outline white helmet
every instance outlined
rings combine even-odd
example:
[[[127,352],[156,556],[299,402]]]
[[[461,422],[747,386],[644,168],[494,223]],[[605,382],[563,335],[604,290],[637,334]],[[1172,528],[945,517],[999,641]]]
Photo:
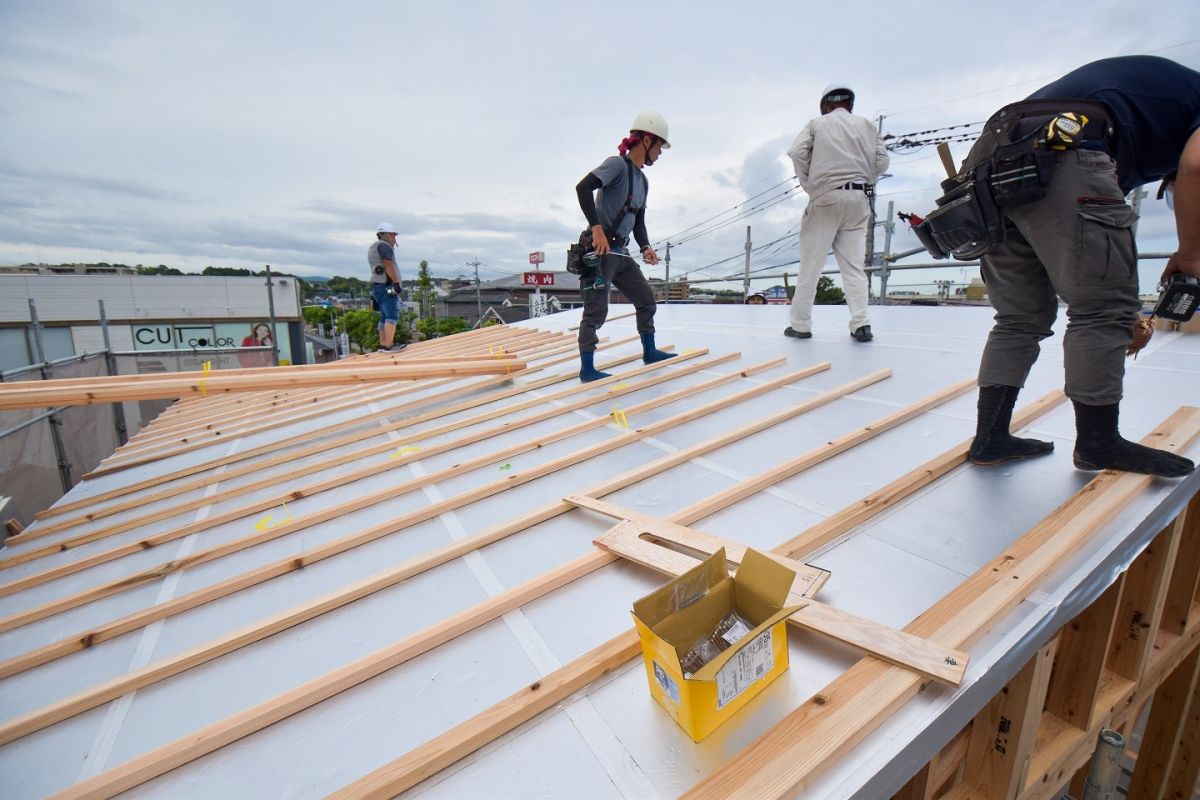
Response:
[[[381,223],[377,229],[377,233],[385,233],[396,234],[397,232],[396,228],[392,224],[388,223]]]
[[[652,134],[660,138],[663,144],[663,149],[670,149],[668,123],[662,115],[656,112],[647,110],[637,114],[630,127],[630,131],[640,131]]]
[[[829,83],[822,91],[820,97],[822,104],[830,94],[845,94],[849,95],[849,99],[853,101],[855,94],[854,90],[849,83],[842,82],[840,83]]]

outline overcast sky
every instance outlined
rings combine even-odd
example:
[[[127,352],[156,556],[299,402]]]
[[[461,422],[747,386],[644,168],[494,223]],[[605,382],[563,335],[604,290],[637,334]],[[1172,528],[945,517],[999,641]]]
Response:
[[[647,172],[652,185],[647,218],[652,240],[687,239],[677,234],[770,189],[743,209],[783,193],[792,172],[784,151],[817,108],[819,89],[833,80],[854,83],[858,114],[884,117],[883,131],[896,134],[973,122],[1087,61],[1120,54],[1155,53],[1200,69],[1200,19],[1194,0],[1047,2],[968,3],[712,2],[704,0],[618,4],[559,2],[237,2],[0,0],[0,263],[95,261],[168,265],[195,272],[207,265],[277,268],[303,275],[367,275],[364,251],[380,221],[397,225],[400,271],[410,277],[422,258],[440,275],[456,275],[477,258],[484,279],[526,269],[529,251],[546,251],[547,267],[561,270],[566,247],[585,224],[574,197],[574,183],[614,150],[638,110],[655,108],[670,121],[672,149]],[[700,269],[743,250],[747,223],[756,247],[795,233],[806,198],[797,190],[767,210],[672,248],[672,274],[720,276],[741,268],[741,259]],[[879,201],[923,214],[932,207],[942,166],[932,148],[895,157]],[[1144,205],[1139,242],[1144,251],[1175,249],[1174,220],[1152,193]],[[755,251],[751,267],[766,275],[797,256],[794,236]],[[916,246],[904,232],[893,249]]]

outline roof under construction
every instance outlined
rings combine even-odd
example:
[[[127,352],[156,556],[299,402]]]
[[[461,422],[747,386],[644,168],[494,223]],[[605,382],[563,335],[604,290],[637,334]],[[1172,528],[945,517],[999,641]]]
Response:
[[[964,463],[976,416],[974,378],[993,315],[987,307],[872,307],[875,342],[853,341],[844,307],[817,306],[812,340],[784,338],[785,307],[668,305],[657,309],[657,340],[679,357],[644,366],[629,306],[613,306],[596,361],[612,378],[581,386],[574,334],[579,311],[489,328],[360,359],[369,371],[387,362],[512,360],[517,372],[194,396],[171,407],[7,545],[0,563],[0,770],[7,797],[309,797],[313,796],[618,797],[726,796],[886,797],[897,791],[983,709],[1062,627],[1095,602],[1198,493],[1200,473],[1176,481],[1073,468],[1074,415],[1064,397],[1060,338],[1049,339],[1018,403],[1014,426],[1057,444],[1051,456],[984,469]],[[806,579],[789,637],[791,669],[698,745],[651,700],[630,615],[633,602],[721,546],[735,564],[744,545],[792,561]],[[1200,460],[1200,368],[1200,336],[1162,330],[1127,369],[1121,433]]]

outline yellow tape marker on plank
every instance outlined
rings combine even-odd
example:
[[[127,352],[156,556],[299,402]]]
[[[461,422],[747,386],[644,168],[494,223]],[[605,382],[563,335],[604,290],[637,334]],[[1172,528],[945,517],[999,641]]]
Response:
[[[421,451],[420,446],[407,446],[397,450],[390,456],[389,460],[395,460],[409,453],[417,453]]]
[[[202,370],[204,378],[200,381],[200,386],[202,397],[206,395],[206,389],[205,380],[211,371],[211,361],[205,361],[202,365]]]
[[[275,522],[273,512],[267,515],[254,526],[258,530],[262,530],[290,521],[293,517],[285,502],[282,506],[286,516]]]
[[[629,425],[626,413],[614,405],[611,416],[613,417],[616,426],[629,430]]]

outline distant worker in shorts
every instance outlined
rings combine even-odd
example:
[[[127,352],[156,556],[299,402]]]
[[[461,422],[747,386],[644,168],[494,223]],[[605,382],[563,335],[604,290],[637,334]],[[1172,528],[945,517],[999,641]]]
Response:
[[[384,223],[377,227],[377,239],[369,246],[367,256],[371,275],[372,297],[381,314],[381,327],[379,336],[381,352],[402,350],[406,345],[394,343],[396,327],[399,319],[399,305],[401,288],[400,277],[394,254],[397,232],[393,225]]]

